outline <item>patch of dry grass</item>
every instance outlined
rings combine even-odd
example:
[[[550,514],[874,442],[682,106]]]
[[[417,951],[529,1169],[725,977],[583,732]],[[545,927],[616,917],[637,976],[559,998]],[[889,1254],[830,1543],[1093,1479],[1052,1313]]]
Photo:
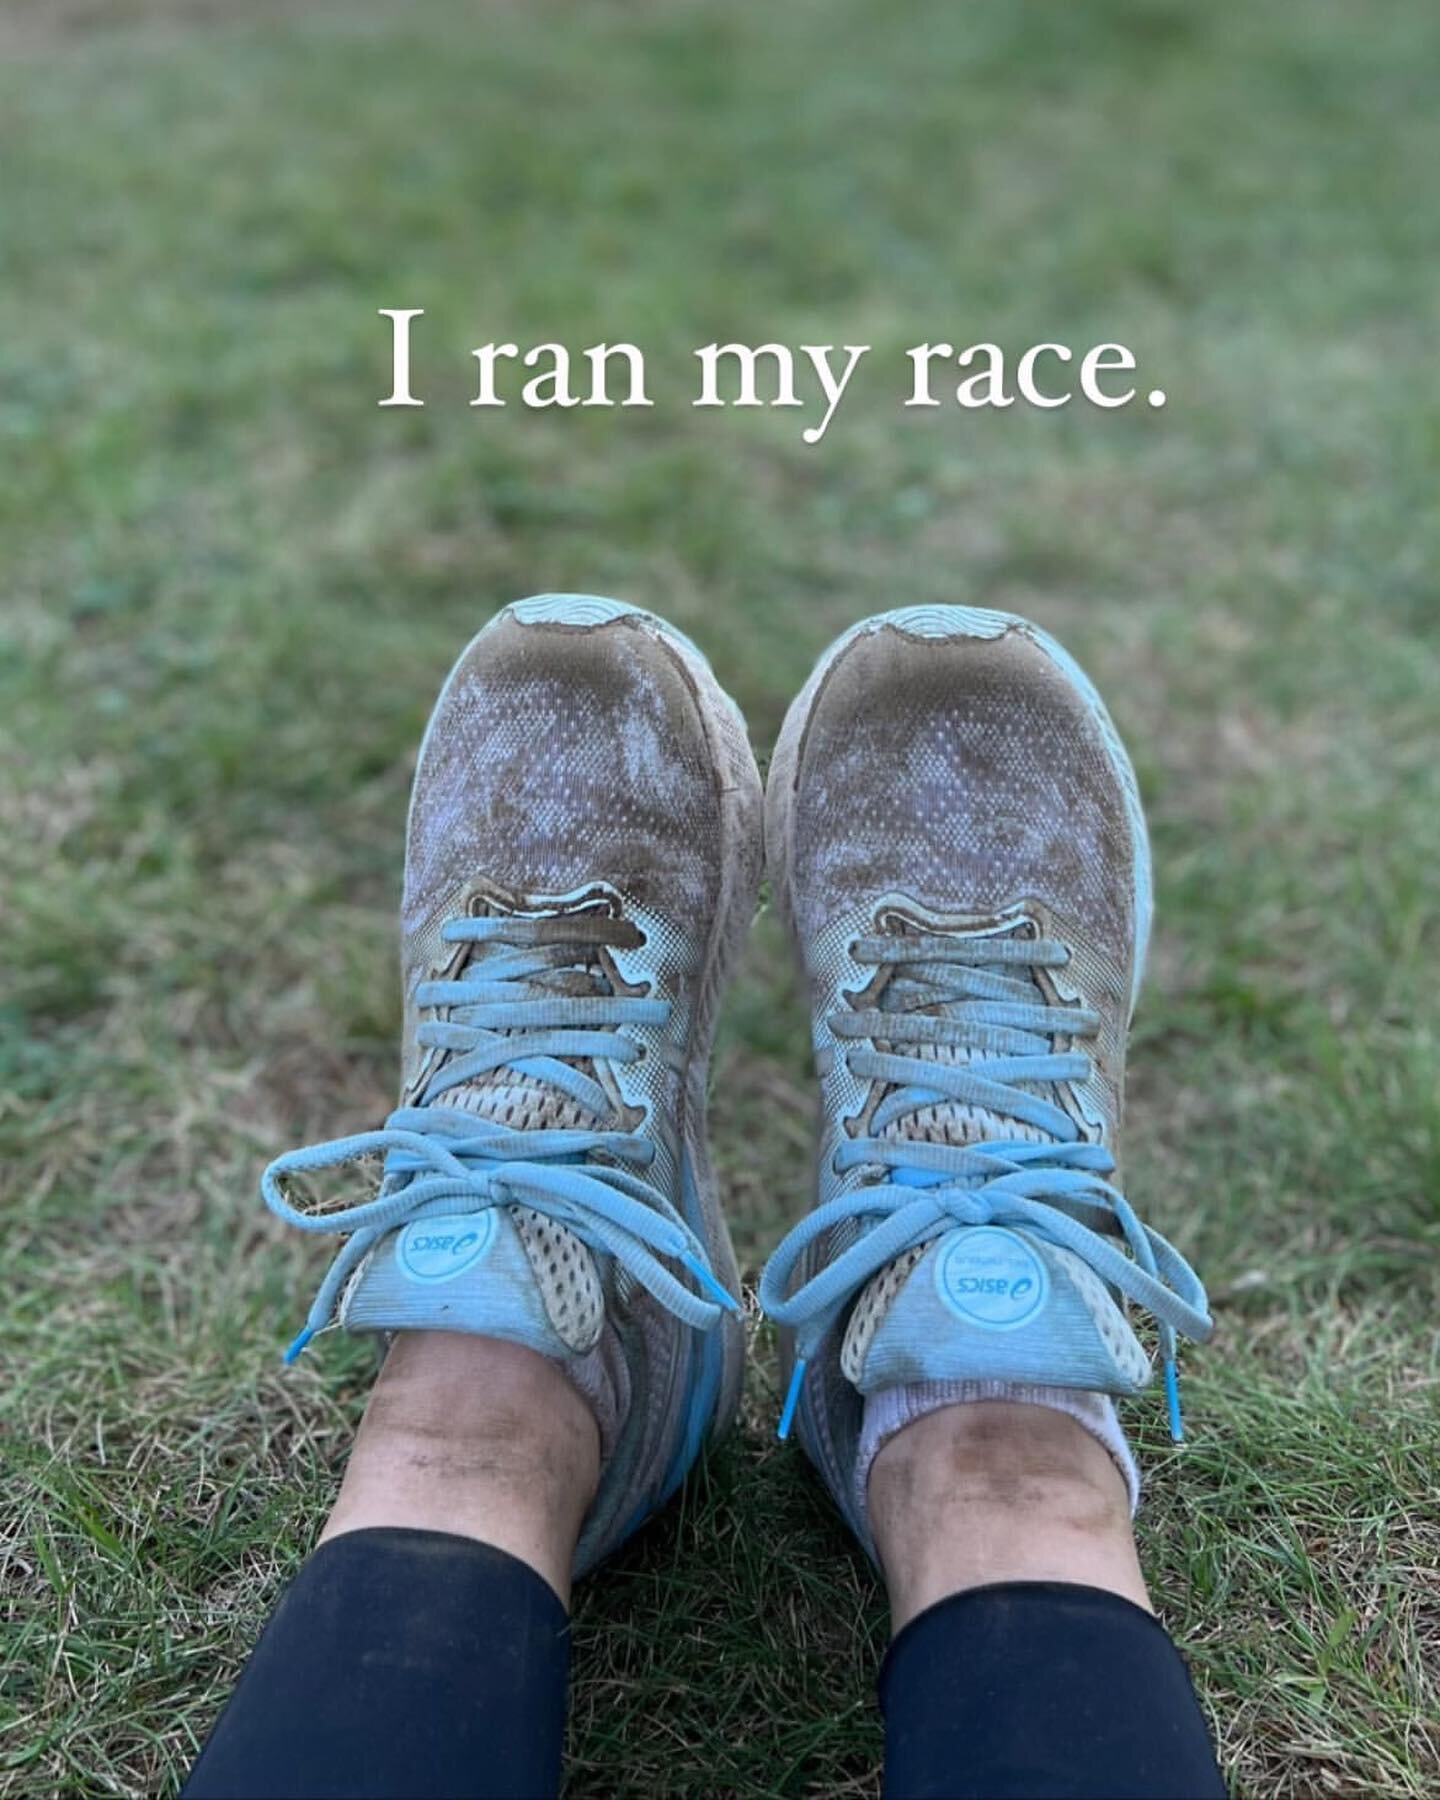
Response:
[[[1436,444],[1428,293],[1440,228],[1416,201],[1436,166],[1435,17],[1407,0],[1357,24],[1342,5],[1187,8],[1160,0],[990,10],[731,6],[398,7],[197,9],[137,1],[137,9],[23,8],[26,49],[0,69],[7,279],[0,293],[0,755],[0,1146],[6,1636],[0,1786],[13,1793],[151,1793],[177,1780],[322,1517],[374,1364],[365,1345],[335,1345],[283,1377],[276,1362],[319,1272],[255,1200],[257,1169],[280,1147],[374,1121],[391,1103],[397,1002],[391,936],[406,785],[425,712],[454,651],[501,601],[544,588],[623,592],[697,634],[767,749],[788,699],[833,631],[898,601],[973,599],[1035,614],[1090,666],[1136,751],[1156,839],[1160,926],[1133,1050],[1128,1183],[1142,1209],[1197,1257],[1216,1295],[1218,1340],[1186,1365],[1192,1445],[1174,1456],[1144,1405],[1132,1409],[1150,1482],[1141,1553],[1242,1792],[1284,1797],[1440,1794],[1436,1302],[1440,1254],[1440,1001]],[[579,1604],[570,1786],[577,1792],[873,1793],[881,1742],[870,1694],[885,1631],[879,1592],[794,1457],[773,1444],[774,1346],[759,1333],[741,1429]],[[1131,339],[1172,395],[1154,418],[910,420],[881,391],[854,397],[816,452],[780,420],[661,407],[643,421],[475,420],[461,395],[404,419],[378,411],[378,305],[427,304],[437,343],[632,333],[666,366],[712,336],[902,345],[928,335]],[[764,916],[728,1007],[717,1065],[713,1135],[748,1271],[807,1197],[811,1105],[806,1024],[784,944]]]

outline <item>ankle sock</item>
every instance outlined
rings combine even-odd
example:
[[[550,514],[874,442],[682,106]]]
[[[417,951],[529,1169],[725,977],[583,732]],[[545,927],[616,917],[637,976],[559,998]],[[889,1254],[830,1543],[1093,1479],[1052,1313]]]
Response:
[[[1126,1484],[1132,1517],[1138,1507],[1141,1485],[1138,1467],[1109,1395],[1081,1390],[990,1380],[916,1382],[880,1390],[866,1397],[855,1467],[855,1500],[861,1518],[868,1518],[868,1481],[873,1460],[886,1443],[905,1426],[945,1406],[981,1401],[994,1401],[1045,1406],[1071,1417],[1107,1450]]]

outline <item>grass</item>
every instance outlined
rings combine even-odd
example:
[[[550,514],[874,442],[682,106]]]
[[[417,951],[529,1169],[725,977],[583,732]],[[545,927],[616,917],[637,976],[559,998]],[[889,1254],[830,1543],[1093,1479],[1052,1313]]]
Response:
[[[1129,1189],[1208,1275],[1220,1331],[1187,1365],[1192,1445],[1169,1452],[1150,1406],[1132,1408],[1149,1480],[1141,1552],[1158,1604],[1189,1656],[1236,1789],[1259,1796],[1440,1795],[1439,909],[1440,527],[1435,339],[1438,17],[1422,0],[1186,6],[1175,0],[967,7],[558,0],[552,7],[21,0],[0,23],[0,546],[0,735],[0,1182],[4,1182],[5,1792],[138,1795],[175,1784],[322,1517],[373,1367],[363,1345],[331,1345],[291,1376],[276,1367],[318,1268],[258,1207],[256,1171],[278,1147],[374,1122],[391,1102],[397,1001],[391,951],[404,797],[420,726],[451,655],[495,605],[547,587],[613,591],[659,608],[702,639],[764,748],[821,646],[853,618],[899,600],[967,598],[1034,614],[1094,673],[1137,755],[1155,836],[1159,933],[1132,1054]],[[774,1347],[760,1333],[742,1428],[578,1605],[571,1792],[874,1793],[881,1748],[871,1686],[885,1631],[880,1594],[794,1457],[773,1445]],[[818,449],[802,446],[793,415],[691,411],[689,351],[713,339],[872,342],[877,371],[922,339],[1130,343],[1165,411],[907,415],[887,377],[859,380]],[[779,931],[763,916],[721,1040],[713,1128],[744,1262],[752,1272],[809,1190],[806,1025]],[[658,405],[649,414],[473,414],[466,407],[472,344],[624,337],[646,346]],[[384,412],[383,306],[424,306],[424,412]]]

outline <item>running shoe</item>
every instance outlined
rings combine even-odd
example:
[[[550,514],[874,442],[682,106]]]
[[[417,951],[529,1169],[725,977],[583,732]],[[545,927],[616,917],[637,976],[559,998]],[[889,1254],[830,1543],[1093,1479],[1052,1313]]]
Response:
[[[678,1486],[707,1436],[729,1422],[737,1404],[743,1357],[738,1275],[705,1142],[706,1077],[719,996],[752,917],[761,864],[761,788],[742,719],[694,645],[658,618],[609,600],[562,594],[513,603],[479,633],[449,673],[421,745],[409,810],[401,927],[404,1007],[401,1101],[382,1129],[288,1153],[270,1165],[261,1186],[269,1208],[298,1229],[345,1239],[287,1358],[332,1323],[360,1333],[447,1329],[512,1340],[556,1361],[592,1405],[600,1429],[603,1476],[576,1555],[580,1573],[611,1550]],[[379,1189],[356,1203],[328,1207],[316,1188],[335,1186],[334,1170],[378,1163]]]
[[[824,657],[786,717],[767,785],[765,842],[777,902],[795,934],[808,979],[822,1106],[818,1204],[777,1249],[762,1278],[761,1307],[781,1325],[789,1377],[780,1433],[795,1428],[852,1526],[869,1543],[857,1456],[866,1397],[911,1384],[965,1384],[969,1397],[1004,1397],[1004,1386],[1131,1395],[1150,1382],[1152,1362],[1127,1317],[1127,1301],[1154,1315],[1176,1434],[1175,1334],[1201,1339],[1211,1331],[1203,1287],[1180,1253],[1138,1219],[1117,1185],[1126,1033],[1141,981],[1152,908],[1148,843],[1133,768],[1096,690],[1065,651],[1035,625],[1004,613],[932,605],[890,612],[854,627]]]

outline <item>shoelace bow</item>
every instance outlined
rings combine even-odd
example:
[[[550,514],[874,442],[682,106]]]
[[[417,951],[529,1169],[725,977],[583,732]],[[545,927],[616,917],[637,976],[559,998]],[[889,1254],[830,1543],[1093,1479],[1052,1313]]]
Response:
[[[780,1424],[780,1436],[789,1435],[809,1359],[851,1299],[896,1257],[959,1225],[1018,1226],[1079,1256],[1100,1278],[1151,1313],[1157,1322],[1172,1436],[1183,1437],[1175,1362],[1177,1333],[1199,1341],[1211,1332],[1203,1285],[1177,1249],[1139,1219],[1122,1194],[1105,1179],[1117,1166],[1106,1147],[1086,1140],[1068,1113],[1033,1088],[1086,1079],[1092,1063],[1084,1051],[1054,1049],[1055,1040],[1093,1037],[1102,1021],[1088,1008],[1047,1004],[1037,988],[1032,971],[1063,966],[1070,956],[1062,942],[1039,937],[978,939],[921,933],[863,937],[851,949],[857,963],[893,969],[876,1007],[836,1009],[827,1022],[836,1038],[854,1043],[847,1065],[858,1079],[887,1084],[863,1136],[850,1138],[835,1152],[835,1175],[863,1166],[885,1171],[881,1178],[821,1204],[787,1235],[764,1269],[759,1296],[766,1314],[796,1331],[796,1361]],[[880,1135],[910,1113],[949,1102],[980,1107],[1035,1128],[1044,1140],[1000,1139],[958,1147]],[[849,1220],[860,1227],[857,1239],[792,1294],[791,1275],[810,1244]],[[875,1042],[943,1046],[968,1053],[952,1064],[875,1048]]]
[[[288,1152],[271,1163],[262,1177],[262,1195],[272,1212],[303,1231],[348,1237],[317,1293],[304,1327],[284,1355],[290,1363],[329,1321],[346,1281],[375,1244],[390,1230],[440,1211],[469,1213],[520,1203],[562,1224],[593,1249],[608,1252],[684,1324],[707,1330],[738,1304],[711,1273],[703,1245],[663,1193],[637,1173],[654,1162],[655,1144],[636,1130],[516,1129],[437,1102],[445,1093],[501,1068],[549,1085],[601,1119],[613,1113],[612,1097],[575,1061],[631,1064],[643,1053],[621,1027],[667,1023],[669,1002],[616,992],[592,972],[579,976],[592,992],[563,992],[554,984],[560,972],[589,971],[598,947],[635,948],[643,939],[634,923],[601,915],[570,914],[534,919],[507,916],[454,918],[441,928],[444,942],[476,946],[459,977],[424,981],[415,992],[419,1007],[448,1015],[422,1021],[415,1036],[419,1046],[446,1052],[415,1102],[393,1111],[383,1128]],[[330,1211],[304,1211],[286,1196],[285,1181],[379,1156],[385,1159],[380,1191],[368,1202]],[[675,1261],[689,1274],[698,1293],[681,1282],[661,1259]]]

